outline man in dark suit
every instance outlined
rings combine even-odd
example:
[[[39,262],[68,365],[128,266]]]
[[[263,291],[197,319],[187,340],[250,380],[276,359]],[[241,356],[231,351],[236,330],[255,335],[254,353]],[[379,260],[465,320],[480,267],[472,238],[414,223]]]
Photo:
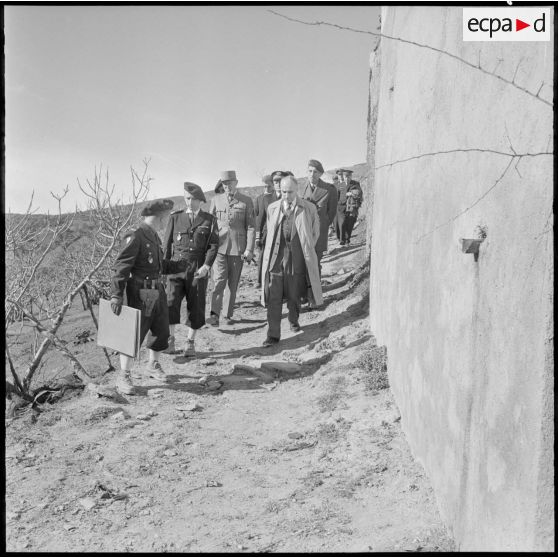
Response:
[[[267,228],[266,224],[267,218],[267,208],[269,204],[281,198],[280,185],[280,181],[284,174],[282,171],[275,171],[270,175],[264,176],[262,180],[266,186],[264,192],[257,197],[255,201],[256,231],[255,243],[260,252],[258,259],[258,278],[257,287],[261,289],[261,278],[263,255],[263,250],[267,236]]]
[[[312,158],[308,163],[308,180],[303,188],[301,197],[315,204],[317,209],[320,222],[320,234],[315,248],[319,263],[328,247],[328,234],[329,228],[335,217],[337,209],[337,190],[332,185],[321,180],[324,170],[322,163]],[[320,275],[321,273],[321,264],[320,266]]]
[[[322,295],[317,258],[314,247],[320,232],[319,220],[314,203],[298,198],[298,182],[293,176],[287,176],[281,180],[282,199],[271,204],[268,208],[268,235],[265,246],[263,267],[264,285],[262,292],[262,301],[267,307],[268,333],[263,345],[267,347],[279,342],[281,335],[281,322],[283,299],[287,300],[288,316],[291,331],[296,332],[300,331],[299,318],[301,297],[306,293],[308,283],[312,291],[316,305],[322,304]]]
[[[205,323],[205,305],[208,273],[215,260],[217,254],[218,240],[217,226],[215,217],[199,208],[206,199],[199,185],[189,182],[184,182],[184,197],[186,208],[172,212],[164,238],[164,254],[167,259],[187,261],[187,269],[182,273],[169,275],[168,303],[170,328],[169,347],[165,352],[172,353],[176,352],[175,343],[175,325],[180,323],[180,312],[182,300],[186,297],[188,333],[184,356],[195,357],[195,334]]]

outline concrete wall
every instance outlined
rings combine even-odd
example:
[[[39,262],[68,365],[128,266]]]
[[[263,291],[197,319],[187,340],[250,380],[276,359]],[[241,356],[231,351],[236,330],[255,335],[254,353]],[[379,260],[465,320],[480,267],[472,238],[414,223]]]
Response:
[[[553,217],[552,156],[542,155],[514,158],[485,151],[444,151],[473,149],[535,154],[552,151],[552,107],[531,95],[446,55],[385,38],[371,61],[380,66],[377,101],[374,160],[374,201],[371,220],[371,326],[379,344],[386,344],[391,385],[401,411],[403,426],[416,457],[422,462],[434,486],[441,512],[462,551],[553,551],[554,547],[553,455]],[[463,43],[461,7],[400,7],[382,8],[382,33],[434,46],[496,72],[535,94],[548,101],[552,99],[553,43]],[[478,260],[460,250],[459,238],[476,238],[482,229],[487,233]],[[406,158],[435,153],[404,162]]]

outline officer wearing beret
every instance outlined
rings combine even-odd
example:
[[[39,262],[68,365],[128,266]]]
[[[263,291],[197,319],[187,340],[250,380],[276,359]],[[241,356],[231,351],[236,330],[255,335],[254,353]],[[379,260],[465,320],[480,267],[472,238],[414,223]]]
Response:
[[[163,245],[165,258],[187,262],[186,270],[182,273],[169,275],[168,305],[170,329],[169,348],[164,352],[175,353],[175,325],[180,322],[180,311],[182,300],[186,297],[188,334],[184,357],[195,357],[195,334],[205,323],[205,305],[208,273],[216,258],[218,245],[218,235],[215,217],[199,208],[206,200],[203,191],[196,183],[184,182],[184,199],[186,208],[172,212],[164,237]]]
[[[164,258],[160,239],[157,232],[165,227],[174,202],[165,199],[147,203],[141,213],[144,218],[138,227],[127,232],[124,236],[121,249],[112,268],[111,287],[111,307],[116,316],[120,314],[123,303],[124,291],[126,291],[128,306],[141,310],[140,344],[150,330],[152,335],[147,345],[149,352],[148,375],[160,381],[166,381],[166,377],[159,362],[159,353],[168,347],[169,331],[168,308],[162,275],[183,270],[186,263],[177,261],[172,262]],[[128,394],[134,393],[134,386],[129,378],[134,358],[121,354],[120,359],[121,369],[117,375],[116,386],[121,393]]]
[[[327,251],[329,226],[333,223],[337,209],[337,192],[333,185],[325,182],[321,178],[324,172],[322,164],[318,160],[312,159],[308,161],[308,180],[303,189],[301,197],[315,204],[317,208],[320,221],[320,235],[316,244],[316,251],[319,263],[321,262],[324,252]],[[321,264],[320,266],[320,275],[321,273]]]

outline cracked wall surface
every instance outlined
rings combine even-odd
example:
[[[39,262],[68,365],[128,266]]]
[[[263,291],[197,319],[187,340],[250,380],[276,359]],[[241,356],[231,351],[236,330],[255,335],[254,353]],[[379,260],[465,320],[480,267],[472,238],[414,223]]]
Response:
[[[371,225],[371,325],[379,344],[387,345],[390,382],[402,414],[402,423],[412,448],[431,478],[441,511],[461,551],[545,551],[554,550],[553,449],[553,251],[552,123],[553,43],[526,42],[463,43],[461,7],[382,7],[382,34],[426,44],[481,66],[484,72],[445,54],[384,37],[371,60],[372,75],[380,74],[370,112],[378,116],[373,128],[374,202],[368,214]],[[476,239],[485,231],[478,258],[461,251],[460,238]]]

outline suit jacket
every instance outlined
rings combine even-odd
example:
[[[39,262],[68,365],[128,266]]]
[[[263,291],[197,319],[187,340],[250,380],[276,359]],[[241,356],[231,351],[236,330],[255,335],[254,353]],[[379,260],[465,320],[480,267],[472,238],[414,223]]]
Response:
[[[323,252],[327,250],[327,243],[329,231],[329,226],[333,221],[335,217],[337,209],[337,202],[338,194],[336,188],[331,184],[325,182],[320,179],[313,192],[309,181],[307,181],[302,191],[301,198],[313,202],[317,209],[320,222],[320,235],[316,245],[316,252]]]
[[[320,234],[320,225],[316,207],[311,203],[298,197],[294,213],[293,228],[290,236],[298,235],[304,256],[308,277],[316,305],[323,303],[318,261],[315,246]],[[283,216],[281,209],[281,199],[269,205],[267,209],[268,216],[267,225],[269,231],[263,253],[262,278],[269,271],[272,252],[276,238],[275,232],[281,224]],[[265,280],[263,284],[261,298],[262,304],[265,304]]]
[[[172,212],[164,237],[163,246],[165,259],[182,260],[196,260],[199,268],[204,264],[211,267],[217,255],[218,241],[216,220],[214,216],[200,209],[193,222],[185,210],[180,210]]]
[[[278,199],[274,191],[273,193],[264,193],[258,196],[255,201],[256,231],[256,240],[265,238],[267,230],[266,224],[267,220],[267,207]]]
[[[233,255],[238,256],[243,254],[245,250],[254,251],[255,235],[255,218],[253,204],[251,198],[237,191],[230,202],[226,193],[216,195],[212,200],[209,212],[216,216],[219,235],[219,242],[218,253],[228,255]]]

